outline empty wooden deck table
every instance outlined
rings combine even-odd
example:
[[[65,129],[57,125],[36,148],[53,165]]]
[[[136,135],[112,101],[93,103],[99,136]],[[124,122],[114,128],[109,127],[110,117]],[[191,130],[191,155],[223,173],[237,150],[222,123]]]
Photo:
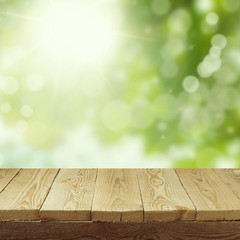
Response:
[[[71,239],[100,240],[104,239],[151,240],[186,240],[216,239],[225,240],[240,239],[240,169],[155,169],[0,169],[0,239],[12,239],[16,240],[31,239]]]

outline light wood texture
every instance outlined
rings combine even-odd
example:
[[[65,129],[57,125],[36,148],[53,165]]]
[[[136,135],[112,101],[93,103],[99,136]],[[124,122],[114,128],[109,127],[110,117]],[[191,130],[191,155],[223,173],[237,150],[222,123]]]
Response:
[[[142,197],[144,212],[144,216],[146,221],[162,221],[185,220],[195,220],[195,209],[185,190],[179,181],[178,177],[173,169],[138,169],[137,172],[140,188]]]
[[[196,219],[201,221],[230,220],[240,220],[240,200],[236,196],[231,190],[212,169],[175,169],[184,187],[187,191],[189,195],[197,209],[197,215]]]
[[[239,199],[240,201],[240,169],[214,169],[214,170],[220,177],[224,182],[224,183],[228,185],[229,187],[235,194]]]
[[[25,220],[64,221],[123,222],[135,222],[140,223],[144,221],[149,222],[173,222],[177,220],[178,223],[188,221],[211,221],[240,220],[240,169],[60,169],[0,169],[0,221],[20,221]]]
[[[116,223],[110,222],[97,222],[65,221],[35,222],[0,222],[0,239],[4,240],[8,239],[21,240],[65,240],[69,239],[74,240],[240,240],[240,221],[216,222],[202,222],[186,221],[160,222],[124,223],[120,222]]]
[[[6,220],[34,220],[39,219],[39,210],[43,202],[58,171],[58,169],[22,169],[14,179],[10,183],[0,194],[0,215],[1,221]]]
[[[57,176],[47,197],[40,211],[40,218],[46,220],[91,220],[91,209],[96,179],[97,171],[96,169],[61,169]]]
[[[19,171],[21,169],[0,169],[0,192],[3,191],[3,190],[7,185]]]
[[[99,169],[98,172],[93,203],[92,210],[92,220],[95,221],[143,221],[143,210],[140,193],[139,187],[137,179],[136,172],[134,169]]]

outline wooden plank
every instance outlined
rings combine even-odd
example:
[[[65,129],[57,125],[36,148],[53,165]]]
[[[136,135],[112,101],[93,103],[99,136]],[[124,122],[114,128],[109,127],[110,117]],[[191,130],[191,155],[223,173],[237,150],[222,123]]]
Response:
[[[234,192],[236,196],[240,199],[240,169],[214,169],[214,170],[217,174],[223,181],[224,183],[228,185],[230,189]]]
[[[181,184],[178,177],[173,169],[138,169],[137,172],[141,193],[143,204],[145,220],[148,221],[163,221],[186,220],[195,220],[195,209],[185,190]]]
[[[19,171],[21,169],[7,169],[1,168],[0,171],[0,192],[3,191],[3,190],[7,185],[15,176]]]
[[[91,209],[94,192],[95,185],[96,181],[97,169],[61,169],[57,176],[47,197],[40,211],[40,218],[43,220],[82,220],[91,220]]]
[[[187,191],[195,206],[197,210],[197,215],[196,219],[201,221],[216,220],[240,220],[240,200],[236,196],[231,190],[212,169],[175,169],[184,187]]]
[[[99,169],[97,178],[95,191],[92,209],[92,220],[95,221],[143,221],[143,210],[139,188],[135,169]]]
[[[34,220],[39,219],[39,210],[43,202],[58,171],[58,169],[22,169],[18,174],[4,190],[0,194],[0,221],[17,220]]]
[[[170,222],[148,222],[128,223],[118,222],[114,223],[110,222],[95,222],[67,221],[35,222],[0,222],[0,239],[3,240],[9,239],[20,240],[67,240],[65,239],[77,240],[81,239],[86,240],[161,240],[211,240],[215,239],[220,240],[236,240],[240,239],[240,221],[216,222],[174,221]]]

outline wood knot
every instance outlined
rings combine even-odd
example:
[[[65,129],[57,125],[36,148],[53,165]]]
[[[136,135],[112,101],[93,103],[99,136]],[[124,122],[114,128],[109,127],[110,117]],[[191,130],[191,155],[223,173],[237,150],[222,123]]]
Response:
[[[138,237],[140,238],[137,239],[142,240],[159,240],[160,238],[161,237],[157,234],[152,233],[150,234],[144,234]]]

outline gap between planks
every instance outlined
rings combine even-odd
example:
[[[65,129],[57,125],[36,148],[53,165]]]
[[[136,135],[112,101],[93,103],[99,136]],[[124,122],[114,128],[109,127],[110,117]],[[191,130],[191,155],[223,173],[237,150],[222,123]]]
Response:
[[[196,220],[201,221],[211,221],[234,220],[240,220],[240,200],[218,174],[212,169],[176,169],[176,173],[178,174],[180,180],[190,196],[197,210]]]
[[[176,173],[173,169],[159,169],[154,168],[150,169],[137,169],[137,173],[142,196],[143,204],[145,212],[145,221],[165,221],[188,220],[195,220],[195,208],[193,204],[189,198],[185,190],[181,184],[178,177]]]
[[[40,214],[40,212],[44,203],[45,202],[48,195],[51,190],[53,184],[56,178],[59,173],[60,169],[59,168],[54,178],[53,179],[53,180],[45,197],[41,205],[38,213],[39,219],[40,220],[41,219]]]
[[[11,182],[19,173],[21,170],[21,168],[17,169],[17,168],[15,169],[1,169],[0,179],[2,180],[3,177],[4,181],[1,181],[0,184],[0,195],[4,190]],[[6,178],[7,173],[8,175]]]
[[[179,176],[176,171],[176,168],[174,168],[174,170],[178,178],[180,183],[181,183],[182,186],[189,198],[193,205],[195,209],[195,213],[194,220],[198,219],[197,218],[197,209],[190,195],[189,194],[181,181],[180,177]]]
[[[45,220],[82,220],[87,221],[91,220],[91,206],[94,192],[97,170],[95,169],[60,169],[60,170],[53,183],[51,189],[48,194],[40,210],[40,219]]]
[[[57,172],[57,169],[22,169],[12,180],[0,194],[0,215],[2,221],[21,220],[39,220],[39,211],[40,207],[46,196],[50,186]]]
[[[143,203],[143,199],[142,194],[140,187],[138,174],[136,174],[137,178],[138,186],[140,193],[141,200],[142,204],[143,212],[143,221],[145,221],[145,211]],[[137,169],[134,170],[137,171]]]
[[[93,198],[91,204],[90,217],[90,221],[92,221],[92,209],[93,201],[95,194],[96,184],[95,184],[94,189]],[[97,173],[96,171],[96,177],[95,182],[97,181],[98,171],[98,169],[96,169]]]

